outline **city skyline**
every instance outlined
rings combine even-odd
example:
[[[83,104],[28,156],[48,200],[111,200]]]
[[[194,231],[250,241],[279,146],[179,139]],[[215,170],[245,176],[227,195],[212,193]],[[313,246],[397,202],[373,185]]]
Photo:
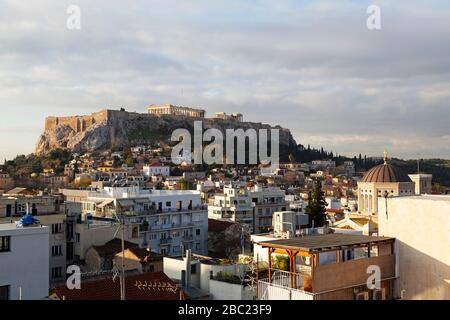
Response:
[[[106,108],[142,112],[151,103],[170,103],[186,106],[201,106],[210,117],[216,111],[242,112],[245,121],[269,123],[290,129],[297,143],[325,149],[342,155],[353,156],[360,153],[380,157],[386,148],[390,156],[408,159],[419,158],[450,158],[450,130],[448,126],[450,91],[449,42],[443,41],[450,36],[450,22],[447,18],[450,5],[436,1],[424,4],[413,1],[376,1],[381,8],[382,30],[366,29],[367,9],[371,1],[319,2],[266,1],[250,2],[234,1],[198,2],[189,5],[170,1],[135,2],[125,10],[118,1],[100,2],[93,5],[86,1],[77,1],[81,11],[81,30],[68,30],[66,26],[68,1],[39,1],[40,5],[28,7],[24,4],[0,0],[0,54],[4,57],[0,61],[0,107],[3,112],[0,122],[0,129],[5,138],[0,141],[0,158],[12,159],[16,154],[30,154],[44,128],[44,120],[46,116],[88,114]]]

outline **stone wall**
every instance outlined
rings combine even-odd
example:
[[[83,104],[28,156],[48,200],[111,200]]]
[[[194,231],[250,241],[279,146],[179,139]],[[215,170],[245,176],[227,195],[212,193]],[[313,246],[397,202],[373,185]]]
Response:
[[[90,115],[77,116],[61,117],[47,117],[45,123],[45,132],[53,131],[59,125],[68,125],[73,130],[77,133],[86,131],[89,127],[97,123],[100,123],[108,120],[109,110],[104,109],[99,112],[93,113]]]

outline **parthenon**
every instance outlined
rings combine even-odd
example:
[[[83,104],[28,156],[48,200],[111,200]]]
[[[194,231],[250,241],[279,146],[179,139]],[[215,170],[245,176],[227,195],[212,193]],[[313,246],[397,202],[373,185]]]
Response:
[[[192,108],[172,105],[173,104],[155,105],[153,104],[147,107],[148,111],[150,114],[161,115],[175,115],[191,117],[204,118],[205,116],[205,110],[201,109]]]

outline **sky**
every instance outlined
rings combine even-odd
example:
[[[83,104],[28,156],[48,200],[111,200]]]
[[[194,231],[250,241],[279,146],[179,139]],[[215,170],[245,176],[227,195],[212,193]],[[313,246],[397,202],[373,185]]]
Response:
[[[164,103],[204,108],[209,116],[218,111],[243,113],[245,121],[269,123],[289,128],[298,143],[319,147],[344,155],[381,156],[385,148],[391,156],[402,158],[450,158],[450,1],[386,1],[324,1],[254,0],[130,1],[34,0],[30,1],[0,0],[0,159],[33,152],[36,141],[43,131],[45,116],[88,114],[106,108],[146,112],[146,105]],[[381,10],[381,30],[369,30],[366,25],[368,5],[377,4]],[[80,7],[81,22],[79,31],[67,29],[67,9],[71,4]]]

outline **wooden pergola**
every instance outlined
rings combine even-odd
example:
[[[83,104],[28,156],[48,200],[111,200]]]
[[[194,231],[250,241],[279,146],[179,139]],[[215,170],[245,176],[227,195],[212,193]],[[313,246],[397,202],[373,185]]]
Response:
[[[258,243],[260,246],[268,249],[268,282],[271,283],[272,273],[272,259],[271,257],[272,253],[286,255],[289,257],[290,283],[290,288],[297,288],[297,279],[296,274],[298,274],[296,260],[296,256],[307,257],[311,258],[311,282],[314,270],[319,264],[319,253],[336,251],[336,264],[345,261],[345,256],[342,255],[343,250],[366,247],[368,248],[368,257],[370,258],[371,247],[376,246],[381,243],[391,243],[391,255],[394,251],[394,238],[388,237],[369,236],[346,234],[335,234],[315,235],[310,235],[296,238],[276,240]]]

